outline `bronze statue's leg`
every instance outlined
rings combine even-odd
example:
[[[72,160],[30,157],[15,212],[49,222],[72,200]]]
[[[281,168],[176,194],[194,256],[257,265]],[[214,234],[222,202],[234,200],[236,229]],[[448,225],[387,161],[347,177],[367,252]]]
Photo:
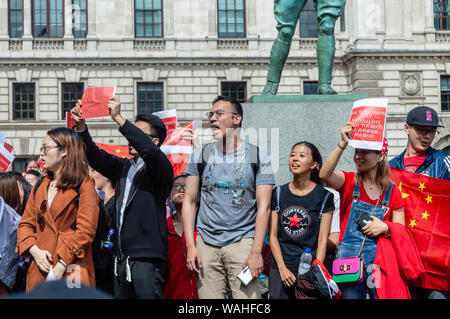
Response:
[[[331,16],[326,16],[320,21],[319,28],[319,33],[317,45],[317,53],[319,73],[319,77],[318,94],[337,94],[336,91],[331,88],[332,76],[333,65],[335,54],[335,44],[334,29],[336,18]]]
[[[318,14],[319,28],[319,34],[317,48],[317,53],[319,72],[319,79],[318,94],[338,94],[331,88],[333,66],[335,55],[335,42],[334,31],[337,18],[341,15],[344,10],[346,1],[344,0],[316,0]]]
[[[284,65],[288,56],[293,35],[294,35],[297,23],[300,13],[304,6],[307,0],[274,0],[274,12],[277,25],[278,35],[272,47],[266,84],[262,94],[265,95],[276,95],[282,72]]]

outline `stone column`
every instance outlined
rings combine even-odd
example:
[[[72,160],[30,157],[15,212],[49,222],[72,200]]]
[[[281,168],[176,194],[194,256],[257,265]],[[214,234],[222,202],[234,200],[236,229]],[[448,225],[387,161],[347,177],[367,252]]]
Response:
[[[97,0],[89,0],[87,4],[88,13],[87,30],[87,50],[91,52],[93,51],[97,51],[97,37],[96,33],[97,17],[96,11],[97,7]]]
[[[72,1],[64,1],[64,12],[63,10],[64,18],[64,33],[63,37],[64,41],[64,47],[65,51],[72,51],[74,47],[73,40],[74,40],[73,33],[73,16],[72,12],[73,8]]]
[[[33,39],[32,30],[32,12],[31,1],[23,1],[23,26],[24,30],[23,39],[23,51],[32,51],[32,43]]]
[[[9,44],[8,25],[8,13],[7,2],[3,0],[0,4],[0,52],[6,52],[9,48]]]
[[[353,46],[354,49],[372,49],[377,44],[376,27],[380,9],[379,3],[374,0],[355,0],[347,2],[349,23],[349,41]]]

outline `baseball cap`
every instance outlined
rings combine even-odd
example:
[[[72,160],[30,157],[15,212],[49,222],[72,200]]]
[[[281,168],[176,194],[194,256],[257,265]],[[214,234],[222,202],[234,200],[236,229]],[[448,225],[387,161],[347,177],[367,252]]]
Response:
[[[410,111],[407,116],[406,123],[409,125],[427,126],[440,127],[444,127],[441,125],[439,125],[437,112],[433,109],[427,106],[418,106]]]

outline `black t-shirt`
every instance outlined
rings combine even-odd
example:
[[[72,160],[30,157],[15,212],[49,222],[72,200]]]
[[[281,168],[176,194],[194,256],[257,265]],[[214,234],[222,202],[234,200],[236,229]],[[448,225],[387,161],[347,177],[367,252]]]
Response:
[[[288,184],[281,185],[280,206],[277,235],[285,265],[290,270],[295,274],[297,274],[301,254],[304,252],[305,248],[310,248],[314,260],[316,255],[321,218],[321,210],[326,194],[330,193],[324,205],[323,213],[334,210],[334,199],[333,194],[319,185],[317,185],[311,192],[304,196],[298,196],[293,194],[290,190]],[[274,188],[272,196],[272,210],[275,210],[276,205],[276,193]],[[272,262],[272,268],[277,268],[275,258]]]

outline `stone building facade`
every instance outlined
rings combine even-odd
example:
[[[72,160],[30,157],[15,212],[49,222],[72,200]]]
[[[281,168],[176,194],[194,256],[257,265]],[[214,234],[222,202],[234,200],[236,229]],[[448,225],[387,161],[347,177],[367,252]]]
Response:
[[[63,109],[67,102],[66,95],[90,86],[117,86],[116,94],[121,102],[124,116],[131,120],[141,107],[148,108],[176,109],[181,124],[196,119],[202,119],[212,100],[219,94],[239,89],[245,100],[261,93],[265,83],[271,47],[276,35],[272,0],[61,0],[0,0],[0,130],[6,133],[7,141],[14,146],[14,154],[19,159],[38,154],[45,132],[51,128],[65,125]],[[441,0],[347,0],[345,14],[336,25],[336,57],[334,71],[333,86],[339,94],[366,94],[370,97],[387,97],[389,101],[387,134],[390,144],[390,157],[398,155],[407,144],[403,126],[407,112],[415,106],[425,104],[436,109],[445,128],[440,128],[433,146],[448,151],[450,144],[450,112],[446,81],[450,82],[450,32],[448,28],[448,8],[439,7]],[[283,72],[278,94],[305,94],[317,80],[318,73],[315,55],[316,41],[315,34],[303,36],[301,31],[297,31],[292,42],[290,55]],[[109,118],[88,120],[91,132],[97,142],[116,144],[127,143]],[[140,90],[158,91],[160,95],[155,101],[140,101]],[[310,27],[312,10],[300,18],[302,31]],[[50,14],[45,17],[45,10],[62,15],[62,22]],[[59,36],[52,35],[53,30],[60,30]],[[440,17],[435,12],[446,11]],[[33,93],[26,92],[31,86]]]

